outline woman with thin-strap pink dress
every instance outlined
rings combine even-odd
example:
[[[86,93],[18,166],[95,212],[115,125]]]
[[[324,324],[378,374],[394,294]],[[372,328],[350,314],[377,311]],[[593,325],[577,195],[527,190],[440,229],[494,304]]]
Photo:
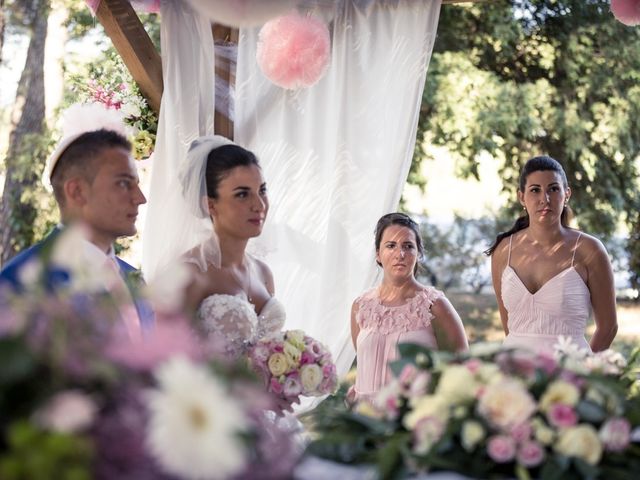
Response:
[[[408,216],[400,213],[392,213],[383,216],[378,222],[375,234],[376,260],[383,270],[383,278],[381,284],[358,297],[353,303],[351,323],[352,337],[357,354],[357,369],[356,380],[352,395],[360,399],[372,399],[393,377],[387,365],[398,357],[397,347],[399,343],[416,343],[433,350],[444,349],[454,351],[465,350],[468,346],[463,326],[459,316],[441,291],[421,284],[415,278],[417,261],[423,253],[418,225]]]
[[[500,234],[488,252],[492,257],[492,277],[506,338],[503,345],[508,348],[519,348],[552,354],[560,336],[568,337],[581,349],[598,351],[609,348],[617,332],[617,322],[612,268],[606,250],[598,240],[584,233],[568,227],[568,203],[571,193],[562,165],[548,156],[534,157],[526,163],[521,174],[518,196],[525,212],[510,231]],[[588,343],[584,335],[592,312],[596,327],[595,332]]]

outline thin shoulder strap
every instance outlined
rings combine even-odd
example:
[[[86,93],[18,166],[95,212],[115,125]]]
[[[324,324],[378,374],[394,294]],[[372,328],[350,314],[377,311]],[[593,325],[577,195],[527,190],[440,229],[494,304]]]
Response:
[[[510,260],[511,252],[512,242],[513,234],[509,236],[509,243],[508,258],[507,265],[510,266]]]
[[[576,240],[576,242],[573,251],[572,259],[571,263],[571,267],[575,266],[574,265],[574,262],[575,256],[577,249],[579,240],[582,234],[582,232],[580,232]]]

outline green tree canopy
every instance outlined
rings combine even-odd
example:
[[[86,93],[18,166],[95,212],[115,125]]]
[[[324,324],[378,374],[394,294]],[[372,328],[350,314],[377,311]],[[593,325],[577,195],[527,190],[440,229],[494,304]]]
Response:
[[[609,11],[609,0],[498,0],[491,2],[443,8],[439,29],[424,95],[424,106],[421,114],[419,140],[446,146],[456,158],[462,175],[479,177],[477,158],[485,151],[497,159],[505,190],[515,195],[519,170],[527,159],[540,154],[550,154],[564,165],[573,191],[571,202],[580,227],[606,240],[623,224],[633,233],[628,248],[637,282],[640,269],[638,238],[640,201],[638,196],[640,139],[640,28],[627,27],[617,21]]]

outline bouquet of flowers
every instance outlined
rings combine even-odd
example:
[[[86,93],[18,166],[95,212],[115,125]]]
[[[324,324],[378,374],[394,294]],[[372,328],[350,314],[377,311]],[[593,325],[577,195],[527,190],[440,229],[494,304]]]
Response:
[[[249,355],[250,364],[263,378],[268,391],[272,393],[285,402],[285,408],[295,402],[299,402],[300,396],[321,396],[334,393],[338,385],[336,369],[330,353],[324,345],[310,337],[300,330],[290,330],[262,339],[250,350]]]
[[[196,338],[188,320],[175,313],[170,319],[156,314],[156,326],[142,338],[130,338],[112,299],[91,287],[84,291],[76,287],[49,292],[36,286],[19,296],[6,291],[0,292],[0,476],[4,480],[34,479],[118,479],[212,478],[288,478],[297,461],[297,453],[289,432],[269,419],[264,412],[273,408],[273,400],[246,365],[230,362]]]
[[[400,345],[401,358],[391,366],[397,377],[370,402],[361,401],[335,412],[319,411],[315,418],[319,438],[309,446],[308,453],[343,463],[376,464],[381,478],[400,478],[410,472],[441,470],[455,471],[472,478],[565,479],[591,478],[628,479],[640,466],[640,397],[631,394],[631,385],[639,379],[626,374],[634,368],[609,351],[579,362],[569,355],[577,349],[567,348],[556,357],[517,351],[490,350],[463,357],[440,357],[418,345]]]

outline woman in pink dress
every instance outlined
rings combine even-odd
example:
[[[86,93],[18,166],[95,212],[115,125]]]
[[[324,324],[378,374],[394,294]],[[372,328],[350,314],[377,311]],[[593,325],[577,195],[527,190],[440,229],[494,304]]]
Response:
[[[492,258],[492,279],[506,338],[503,346],[513,348],[524,348],[535,351],[551,353],[560,336],[569,337],[583,349],[599,351],[609,348],[617,332],[617,324],[613,275],[610,260],[602,243],[593,237],[569,227],[569,201],[571,193],[564,170],[557,161],[547,156],[534,157],[526,163],[520,176],[518,197],[524,211],[511,230],[500,234],[487,252]],[[585,338],[585,332],[592,309],[596,330],[589,343]]]
[[[459,316],[442,292],[433,287],[421,285],[415,278],[418,260],[424,254],[418,226],[409,216],[399,213],[389,213],[378,220],[375,233],[376,263],[383,268],[383,278],[381,284],[358,297],[353,303],[351,317],[351,328],[352,338],[357,354],[357,372],[354,392],[358,398],[370,398],[393,378],[387,364],[397,358],[397,344],[402,343],[416,343],[435,350],[459,351],[468,349],[467,338]]]

